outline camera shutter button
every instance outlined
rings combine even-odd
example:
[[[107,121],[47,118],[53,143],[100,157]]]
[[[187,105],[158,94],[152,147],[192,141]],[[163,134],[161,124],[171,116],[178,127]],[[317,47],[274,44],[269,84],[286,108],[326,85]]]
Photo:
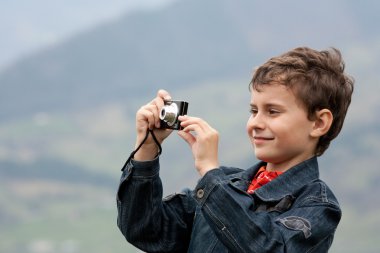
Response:
[[[204,190],[202,189],[198,189],[196,195],[198,196],[196,197],[200,199],[203,198],[204,194]]]

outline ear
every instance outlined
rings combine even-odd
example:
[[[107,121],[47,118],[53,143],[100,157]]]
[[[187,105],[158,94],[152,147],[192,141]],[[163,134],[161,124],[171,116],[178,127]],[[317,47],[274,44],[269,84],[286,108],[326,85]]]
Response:
[[[314,125],[312,130],[310,134],[313,137],[319,137],[325,135],[329,130],[332,124],[333,120],[333,116],[330,110],[326,109],[322,109],[322,110],[317,111],[315,115]]]

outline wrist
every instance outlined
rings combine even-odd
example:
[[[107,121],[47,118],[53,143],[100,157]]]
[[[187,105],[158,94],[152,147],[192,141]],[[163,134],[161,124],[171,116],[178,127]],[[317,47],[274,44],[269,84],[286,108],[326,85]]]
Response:
[[[210,162],[208,163],[198,163],[196,164],[196,168],[201,177],[202,177],[208,172],[215,169],[219,168],[219,163],[217,162]]]
[[[140,147],[140,149],[134,154],[134,158],[133,159],[137,161],[148,161],[152,160],[157,156],[158,152],[158,148],[156,144],[145,144]],[[136,147],[138,147],[138,144],[136,144]]]
[[[148,161],[154,159],[155,157],[160,155],[162,151],[161,144],[158,140],[153,131],[154,130],[151,130],[147,131],[145,136],[141,141],[138,135],[135,146],[135,150],[133,154],[133,158],[137,161]],[[151,135],[151,137],[148,136]]]

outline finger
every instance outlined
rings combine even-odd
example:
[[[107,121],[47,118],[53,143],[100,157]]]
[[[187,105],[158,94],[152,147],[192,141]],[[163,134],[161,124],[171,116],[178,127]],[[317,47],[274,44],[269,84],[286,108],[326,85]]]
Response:
[[[183,139],[191,146],[196,142],[196,139],[191,133],[183,131],[183,130],[179,131],[178,130],[178,135]]]
[[[160,89],[157,93],[157,97],[161,98],[163,100],[167,101],[171,100],[171,96],[170,96],[169,92],[165,91],[167,90]]]
[[[156,97],[150,102],[145,106],[149,106],[151,111],[155,113],[153,114],[156,115],[154,123],[155,127],[158,128],[160,127],[160,121],[159,117],[161,108],[164,106],[164,102],[161,97]]]
[[[157,113],[154,105],[147,105],[143,107],[138,111],[137,118],[138,124],[145,124],[142,122],[146,122],[146,127],[150,129],[153,129],[157,115]]]
[[[177,118],[181,121],[181,125],[184,129],[185,128],[191,125],[198,125],[203,131],[207,131],[210,129],[212,129],[210,125],[207,122],[200,118],[187,116],[179,116],[179,118]]]
[[[205,132],[200,125],[196,124],[191,124],[189,125],[185,127],[184,127],[182,131],[189,133],[190,132],[194,132],[193,136],[196,135],[194,136],[199,136],[204,135]]]
[[[154,107],[156,117],[155,120],[155,127],[158,128],[160,127],[160,117],[161,109],[162,109],[164,105],[164,100],[163,102],[162,98],[158,97],[156,98],[155,98],[153,103],[155,107],[155,109]]]
[[[188,132],[192,131],[195,132],[196,140],[199,142],[210,141],[215,142],[213,141],[218,141],[218,135],[219,135],[217,131],[200,118],[188,117],[188,120],[185,120],[183,131]]]
[[[151,104],[155,104],[160,107],[160,105],[163,106],[165,100],[166,101],[170,101],[171,99],[171,98],[170,94],[165,90],[162,89],[158,91],[156,97],[149,103]]]
[[[154,124],[156,128],[159,128],[160,126],[160,112],[162,108],[164,105],[164,103],[162,99],[160,98],[156,98],[155,101],[154,108],[153,106],[152,111],[154,111],[155,119]]]
[[[155,124],[156,128],[159,128],[160,126],[160,122],[159,115],[161,110],[165,103],[165,101],[170,101],[171,99],[171,97],[169,93],[165,90],[162,90],[162,89],[158,91],[157,94],[156,98],[151,101],[150,104],[156,105],[156,109],[158,117],[156,117]]]
[[[146,110],[144,113],[145,116],[148,122],[148,127],[151,131],[154,127],[155,117],[153,112],[149,110]]]

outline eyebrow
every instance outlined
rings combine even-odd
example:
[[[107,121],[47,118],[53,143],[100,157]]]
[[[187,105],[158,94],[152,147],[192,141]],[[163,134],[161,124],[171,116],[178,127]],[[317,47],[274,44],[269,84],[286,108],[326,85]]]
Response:
[[[283,108],[284,106],[280,104],[274,103],[268,103],[263,105],[266,107],[279,107]],[[257,105],[253,103],[250,103],[250,107],[257,107]]]

